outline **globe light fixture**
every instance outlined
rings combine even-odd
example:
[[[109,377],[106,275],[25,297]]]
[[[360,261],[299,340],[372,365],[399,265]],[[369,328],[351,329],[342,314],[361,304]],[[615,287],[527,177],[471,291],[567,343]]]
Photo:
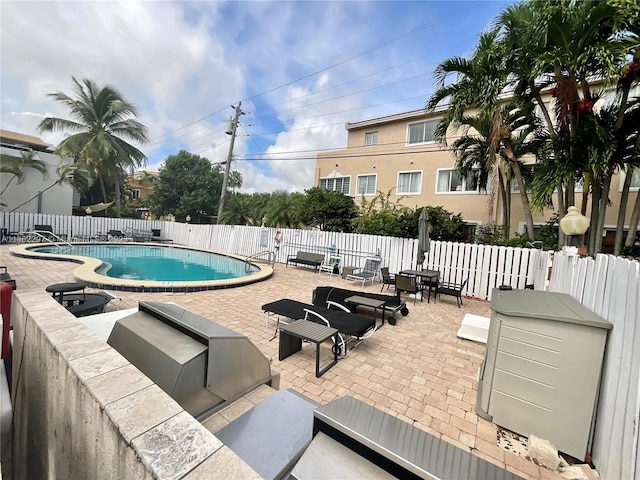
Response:
[[[188,224],[191,220],[191,216],[189,215],[187,215],[185,219]]]
[[[91,216],[92,215],[92,211],[91,207],[87,207],[85,211],[87,216]]]
[[[562,231],[567,237],[567,246],[563,247],[563,251],[570,255],[575,255],[578,253],[586,253],[586,247],[584,246],[583,237],[589,226],[589,220],[583,215],[579,211],[576,206],[569,206],[567,213],[560,221],[560,227]]]

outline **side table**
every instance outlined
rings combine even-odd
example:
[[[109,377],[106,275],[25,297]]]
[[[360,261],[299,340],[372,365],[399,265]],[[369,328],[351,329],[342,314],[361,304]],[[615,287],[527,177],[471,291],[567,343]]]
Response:
[[[302,319],[280,327],[279,352],[279,359],[280,361],[301,350],[302,346],[302,341],[308,341],[316,344],[315,374],[318,378],[337,363],[337,348],[332,348],[333,356],[333,360],[320,371],[320,344],[334,336],[334,347],[338,341],[337,336],[338,330],[321,324]]]

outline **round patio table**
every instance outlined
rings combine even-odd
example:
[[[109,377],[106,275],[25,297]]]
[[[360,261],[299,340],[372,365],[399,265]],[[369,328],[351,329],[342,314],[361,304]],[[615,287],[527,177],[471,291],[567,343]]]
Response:
[[[81,283],[70,282],[68,283],[62,283],[54,284],[47,286],[45,290],[50,293],[52,293],[53,298],[57,300],[60,303],[62,303],[64,294],[66,293],[85,290],[85,285]]]

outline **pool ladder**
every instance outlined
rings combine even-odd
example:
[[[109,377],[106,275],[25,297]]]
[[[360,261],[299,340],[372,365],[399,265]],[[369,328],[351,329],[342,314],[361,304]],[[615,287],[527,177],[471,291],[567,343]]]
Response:
[[[267,256],[267,261],[266,263],[273,267],[275,265],[276,255],[274,251],[266,250],[261,252],[254,254],[250,256],[245,259],[245,273],[249,273],[251,262],[251,260],[258,260],[263,257]]]

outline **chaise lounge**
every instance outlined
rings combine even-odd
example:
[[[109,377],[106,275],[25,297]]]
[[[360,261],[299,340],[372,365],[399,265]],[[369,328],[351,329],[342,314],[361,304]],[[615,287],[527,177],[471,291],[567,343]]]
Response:
[[[403,317],[408,315],[409,311],[404,300],[400,298],[400,294],[394,295],[389,295],[377,293],[373,293],[328,286],[317,286],[313,293],[313,303],[316,305],[325,305],[330,301],[346,307],[346,299],[355,295],[378,300],[384,301],[383,308],[383,312],[391,311],[393,313],[384,319],[391,325],[395,325],[396,321],[395,314],[399,311]]]
[[[274,314],[295,320],[304,319],[329,326],[338,330],[340,340],[338,345],[334,345],[334,352],[338,355],[347,354],[347,343],[352,340],[357,341],[356,345],[376,331],[376,322],[372,316],[352,313],[343,306],[330,302],[326,307],[316,304],[310,304],[290,299],[283,299],[263,305],[262,309],[267,316]]]

